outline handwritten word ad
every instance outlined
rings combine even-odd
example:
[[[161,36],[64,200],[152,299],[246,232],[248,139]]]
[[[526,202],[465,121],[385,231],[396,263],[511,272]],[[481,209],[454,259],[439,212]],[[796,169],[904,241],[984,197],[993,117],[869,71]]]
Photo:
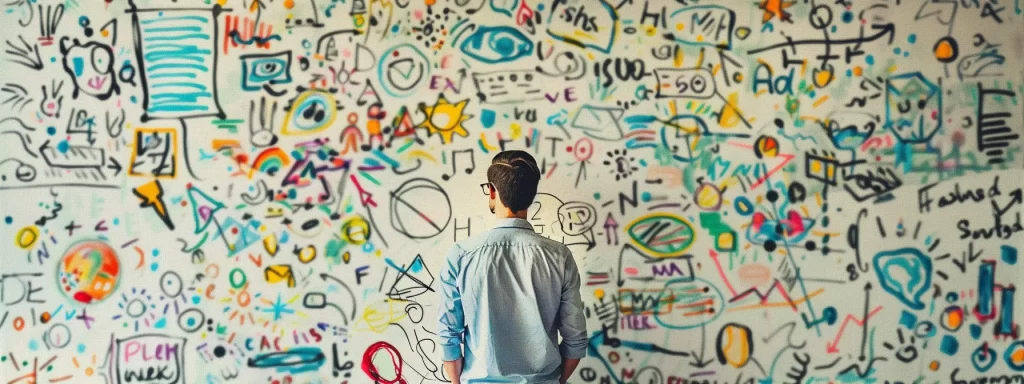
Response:
[[[538,193],[526,216],[536,234],[568,246],[579,265],[589,340],[587,353],[570,384],[797,383],[1024,383],[1023,295],[1015,294],[1024,269],[1019,252],[1024,246],[1024,0],[7,0],[0,17],[0,383],[227,383],[438,384],[452,381],[443,370],[436,317],[444,258],[455,243],[485,233],[497,223],[488,208],[487,167],[500,150],[524,150],[536,158],[541,175]]]

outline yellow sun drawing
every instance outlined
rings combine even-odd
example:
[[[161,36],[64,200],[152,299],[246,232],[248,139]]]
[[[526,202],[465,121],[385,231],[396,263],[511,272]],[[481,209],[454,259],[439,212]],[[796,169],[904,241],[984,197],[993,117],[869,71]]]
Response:
[[[436,104],[432,106],[428,106],[421,104],[420,108],[427,117],[419,126],[426,127],[431,135],[437,133],[441,135],[443,144],[451,142],[454,134],[464,137],[468,137],[468,133],[462,125],[463,122],[473,117],[473,115],[463,114],[465,108],[468,103],[468,99],[452,105],[443,95],[440,95]]]

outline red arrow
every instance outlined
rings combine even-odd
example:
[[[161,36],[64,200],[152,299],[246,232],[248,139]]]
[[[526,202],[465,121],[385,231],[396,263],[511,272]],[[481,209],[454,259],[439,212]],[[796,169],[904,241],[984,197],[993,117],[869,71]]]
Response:
[[[722,267],[717,253],[713,250],[709,250],[710,257],[712,258],[715,264],[721,278],[725,283],[728,289],[732,295],[732,297],[736,297],[737,293],[731,283],[728,279]]]
[[[882,310],[882,306],[878,306],[870,312],[866,318],[860,319],[851,314],[847,315],[840,327],[836,336],[832,342],[826,342],[826,352],[830,354],[834,354],[839,352],[837,346],[842,336],[847,325],[851,322],[853,322],[859,326],[863,326],[866,320],[873,316],[877,313]]]

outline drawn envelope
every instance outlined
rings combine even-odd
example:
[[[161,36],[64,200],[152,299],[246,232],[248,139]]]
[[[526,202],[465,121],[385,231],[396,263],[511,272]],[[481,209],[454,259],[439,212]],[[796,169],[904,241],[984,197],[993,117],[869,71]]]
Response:
[[[588,136],[595,139],[608,141],[621,140],[623,137],[623,132],[620,124],[620,120],[624,114],[624,110],[620,108],[611,108],[583,105],[576,114],[570,124],[573,128],[581,130]]]
[[[295,287],[295,280],[293,272],[290,265],[270,265],[265,270],[265,280],[272,285],[283,281],[287,282],[288,287]]]

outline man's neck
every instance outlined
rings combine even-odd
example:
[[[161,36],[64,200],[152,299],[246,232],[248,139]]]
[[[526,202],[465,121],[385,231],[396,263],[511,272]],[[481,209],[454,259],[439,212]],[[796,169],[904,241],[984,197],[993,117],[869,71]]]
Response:
[[[505,210],[503,212],[500,211],[495,213],[495,217],[500,220],[501,219],[515,218],[522,219],[527,219],[527,210],[523,210],[519,212],[515,213]]]

